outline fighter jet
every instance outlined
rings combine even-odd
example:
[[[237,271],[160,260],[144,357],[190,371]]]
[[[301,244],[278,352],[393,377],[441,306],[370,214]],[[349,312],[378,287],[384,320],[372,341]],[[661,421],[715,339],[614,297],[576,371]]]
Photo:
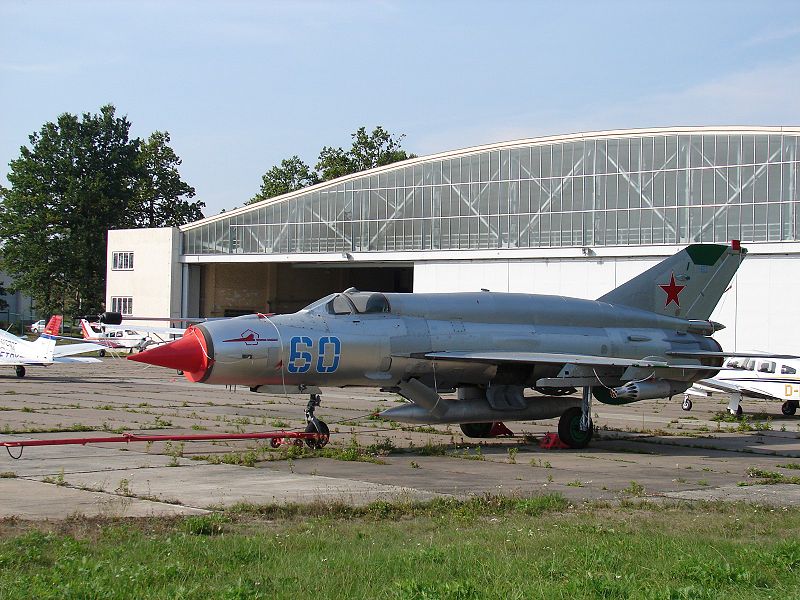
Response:
[[[491,434],[495,422],[560,418],[558,429],[561,440],[573,449],[588,445],[593,432],[590,414],[592,398],[608,404],[621,404],[682,394],[693,382],[717,375],[727,355],[711,335],[724,326],[708,320],[747,252],[736,240],[731,245],[693,244],[596,300],[512,293],[377,293],[351,289],[322,298],[296,313],[272,316],[257,314],[192,325],[179,340],[127,357],[132,360],[179,370],[192,382],[248,385],[253,392],[311,394],[306,413],[309,430],[327,434],[327,426],[313,416],[321,386],[370,386],[401,395],[407,402],[380,413],[386,418],[408,423],[458,423],[467,436],[483,437]],[[442,398],[443,392],[456,392],[456,399]],[[569,396],[580,386],[583,398]],[[530,387],[541,395],[525,393]]]

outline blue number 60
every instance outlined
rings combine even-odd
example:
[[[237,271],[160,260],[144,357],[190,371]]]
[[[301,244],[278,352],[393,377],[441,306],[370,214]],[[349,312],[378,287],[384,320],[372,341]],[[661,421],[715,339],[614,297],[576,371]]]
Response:
[[[289,373],[306,373],[310,368],[313,360],[311,352],[309,351],[313,343],[310,337],[302,336],[293,336],[290,341],[290,352],[289,361],[287,369]]]

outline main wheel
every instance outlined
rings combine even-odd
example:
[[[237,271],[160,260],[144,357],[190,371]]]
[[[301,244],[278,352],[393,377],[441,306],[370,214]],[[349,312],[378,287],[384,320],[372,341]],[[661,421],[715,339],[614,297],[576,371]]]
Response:
[[[558,430],[559,437],[561,441],[570,447],[578,449],[586,447],[589,443],[593,436],[593,424],[591,418],[589,421],[589,427],[587,431],[583,431],[579,428],[582,416],[582,409],[579,407],[571,407],[565,411],[559,419]]]
[[[15,369],[15,373],[18,378],[22,378],[26,375],[26,370],[24,366],[16,366]]]
[[[475,438],[482,438],[489,437],[493,423],[491,422],[483,422],[479,423],[466,423],[460,424],[460,428],[466,437]]]
[[[786,416],[791,416],[796,414],[797,408],[797,403],[792,401],[787,401],[782,404],[781,410],[782,414]]]
[[[693,404],[691,399],[688,396],[683,399],[682,406],[681,405],[682,410],[686,411],[690,411],[692,408]]]
[[[736,416],[738,418],[742,416],[743,412],[741,405],[738,405],[735,411],[733,411],[729,409],[729,413]]]
[[[105,357],[106,353],[106,350],[104,349],[102,349],[98,351],[99,356],[101,357]]]
[[[308,447],[314,449],[320,449],[327,445],[330,437],[329,428],[324,422],[313,417],[307,425],[305,431],[307,433],[315,433],[320,434],[321,437],[314,439],[307,439],[305,440]]]

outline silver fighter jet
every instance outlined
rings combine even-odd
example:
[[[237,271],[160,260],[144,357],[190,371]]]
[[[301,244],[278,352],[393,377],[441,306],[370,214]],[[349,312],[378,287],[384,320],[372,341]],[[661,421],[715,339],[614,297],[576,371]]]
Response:
[[[408,423],[459,423],[467,436],[489,436],[494,422],[560,417],[558,429],[561,441],[574,448],[586,447],[592,437],[591,398],[614,405],[681,394],[696,381],[715,376],[727,355],[710,335],[724,326],[708,320],[747,252],[735,241],[732,245],[696,244],[688,247],[594,301],[556,296],[504,293],[376,293],[351,289],[324,297],[296,313],[273,316],[258,314],[208,322],[189,327],[181,339],[127,358],[179,370],[192,382],[248,385],[253,392],[311,394],[307,410],[308,430],[328,434],[326,425],[314,417],[320,386],[369,386],[400,395],[409,401],[381,413],[385,418]],[[444,399],[440,393],[455,391],[457,399]],[[578,387],[583,389],[582,399],[570,396]],[[530,387],[539,394],[525,393]]]

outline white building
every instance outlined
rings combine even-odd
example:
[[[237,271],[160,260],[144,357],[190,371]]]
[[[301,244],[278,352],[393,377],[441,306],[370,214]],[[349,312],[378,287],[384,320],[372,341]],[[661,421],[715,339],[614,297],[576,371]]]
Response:
[[[596,298],[689,243],[740,240],[750,253],[712,318],[728,326],[716,336],[725,348],[797,352],[800,317],[800,205],[797,188],[800,127],[701,127],[595,132],[506,142],[422,157],[337,179],[172,229],[109,231],[107,308],[142,317],[229,316],[251,312],[285,312],[295,310],[326,294],[352,286],[375,291],[457,291],[486,289]]]

